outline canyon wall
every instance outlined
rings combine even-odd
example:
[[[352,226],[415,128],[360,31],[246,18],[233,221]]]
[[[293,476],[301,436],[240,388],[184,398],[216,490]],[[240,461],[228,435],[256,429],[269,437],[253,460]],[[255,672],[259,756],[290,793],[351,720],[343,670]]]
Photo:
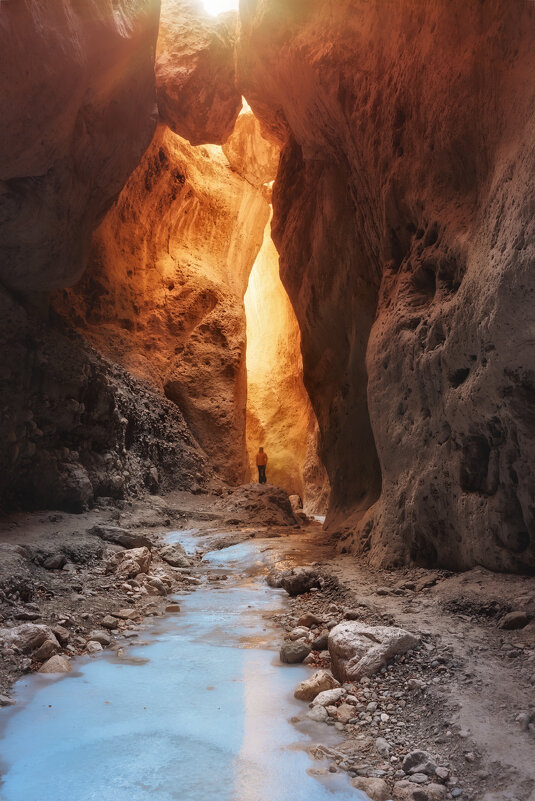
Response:
[[[317,440],[316,421],[303,383],[300,344],[301,339],[296,317],[280,279],[278,254],[271,238],[271,227],[269,222],[265,231],[263,244],[252,269],[245,298],[245,308],[247,320],[247,442],[252,479],[257,480],[255,456],[261,444],[269,457],[267,472],[268,481],[287,490],[289,494],[299,494],[307,511],[320,513],[325,510],[328,491],[326,475],[317,454]]]
[[[159,0],[83,0],[54,0],[53,4],[27,0],[23,2],[5,2],[0,5],[0,73],[2,77],[0,145],[0,282],[19,292],[50,290],[74,283],[83,273],[89,251],[92,231],[109,208],[151,140],[157,122],[154,59],[159,20]]]
[[[233,483],[244,481],[248,473],[245,443],[246,377],[245,350],[246,326],[243,299],[250,271],[262,242],[270,208],[262,192],[234,171],[219,146],[194,147],[161,124],[141,163],[123,190],[117,202],[95,234],[89,268],[75,289],[65,290],[54,298],[54,307],[106,357],[126,368],[132,375],[145,380],[179,406],[192,433],[220,476]]]
[[[301,328],[304,378],[321,430],[322,453],[332,486],[328,527],[339,533],[342,545],[380,565],[406,562],[462,568],[478,563],[497,570],[535,570],[535,359],[534,355],[535,165],[535,11],[532,2],[462,0],[343,0],[335,4],[322,0],[242,0],[239,63],[241,89],[267,134],[283,148],[273,199],[273,238],[280,254],[281,274]]]

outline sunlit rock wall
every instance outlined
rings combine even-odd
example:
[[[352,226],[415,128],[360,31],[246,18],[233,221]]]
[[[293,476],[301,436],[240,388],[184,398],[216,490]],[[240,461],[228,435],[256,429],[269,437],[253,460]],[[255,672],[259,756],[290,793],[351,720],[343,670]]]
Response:
[[[0,279],[4,285],[21,292],[48,290],[72,284],[80,277],[87,261],[92,232],[118,194],[150,142],[157,123],[154,62],[159,16],[159,0],[120,0],[112,4],[107,0],[55,0],[49,3],[27,0],[0,3],[0,120]]]
[[[263,244],[252,270],[245,298],[245,308],[247,320],[247,441],[252,477],[257,480],[255,456],[260,445],[264,447],[269,459],[267,474],[269,482],[282,487],[292,494],[300,495],[306,507],[319,512],[325,502],[326,474],[318,458],[315,419],[303,382],[299,327],[287,294],[280,280],[278,255],[271,238],[271,227],[269,222],[265,231]]]
[[[534,355],[535,165],[535,4],[471,0],[342,0],[335,4],[322,0],[244,0],[241,5],[240,78],[244,94],[267,133],[284,148],[274,194],[273,237],[281,257],[281,273],[301,328],[305,382],[320,424],[324,459],[332,485],[329,524],[355,552],[367,554],[375,565],[411,561],[460,568],[479,563],[494,569],[535,569],[535,359]]]
[[[89,267],[79,286],[56,297],[55,306],[104,355],[127,368],[131,374],[147,380],[179,406],[193,434],[220,475],[231,482],[243,481],[248,475],[245,441],[246,372],[245,361],[245,318],[243,298],[252,264],[261,245],[270,207],[261,192],[232,170],[219,146],[193,147],[161,125],[150,147],[116,203],[96,233]]]
[[[200,0],[162,0],[162,6],[155,72],[160,119],[174,131],[194,145],[209,143],[222,145],[231,134],[242,104],[242,97],[237,87],[235,64],[235,47],[238,18],[235,11],[213,17],[206,13]]]

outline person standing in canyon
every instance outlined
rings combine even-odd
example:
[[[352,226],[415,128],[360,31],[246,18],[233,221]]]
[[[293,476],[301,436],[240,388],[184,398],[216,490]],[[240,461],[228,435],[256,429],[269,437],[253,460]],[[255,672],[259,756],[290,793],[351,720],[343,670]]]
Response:
[[[266,453],[265,454],[264,449],[261,445],[258,452],[256,456],[256,463],[258,470],[258,480],[260,484],[267,482],[266,473],[266,468],[268,461],[268,457]]]

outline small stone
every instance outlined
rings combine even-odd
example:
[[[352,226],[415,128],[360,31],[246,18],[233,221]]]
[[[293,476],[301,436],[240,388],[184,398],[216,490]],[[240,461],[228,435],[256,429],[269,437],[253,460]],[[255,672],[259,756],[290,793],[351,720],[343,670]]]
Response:
[[[388,786],[384,780],[379,778],[357,777],[352,781],[352,785],[357,789],[365,793],[373,801],[388,801],[390,794]]]
[[[342,703],[338,708],[337,713],[337,717],[340,722],[345,724],[349,722],[354,716],[355,712],[353,707],[346,703]]]
[[[46,661],[39,670],[40,673],[50,674],[55,673],[67,673],[71,671],[71,665],[67,658],[61,655],[57,654]]]
[[[309,636],[309,632],[308,628],[302,627],[297,627],[290,631],[287,637],[291,640],[305,639]]]
[[[445,781],[449,778],[450,772],[448,768],[442,767],[436,767],[435,770],[435,774],[440,780]]]
[[[375,747],[380,755],[386,758],[390,755],[390,745],[387,740],[381,737],[377,737],[375,741]]]
[[[335,688],[330,690],[324,691],[320,693],[316,696],[312,702],[313,705],[329,706],[339,700],[345,695],[346,691],[342,688]]]
[[[307,717],[317,722],[326,722],[329,716],[327,711],[324,706],[317,705],[312,707],[307,713]]]
[[[311,646],[312,650],[317,651],[323,651],[328,649],[328,630],[323,631],[312,641]]]
[[[7,696],[3,695],[0,695],[0,707],[4,707],[14,705],[16,702],[12,699]]]
[[[301,616],[297,622],[297,627],[304,627],[309,629],[314,626],[322,624],[322,620],[313,613],[308,612]]]
[[[422,773],[414,773],[414,774],[410,776],[410,781],[416,784],[425,784],[429,782],[429,778],[426,774]]]
[[[58,642],[54,635],[50,634],[49,638],[33,653],[33,657],[38,661],[46,661],[60,650],[60,647]]]
[[[123,609],[118,611],[110,613],[113,617],[121,619],[126,620],[132,619],[138,616],[137,610],[131,609]]]
[[[107,632],[98,630],[93,630],[89,636],[89,640],[95,641],[99,643],[104,647],[108,647],[112,641],[111,636]]]
[[[170,604],[165,607],[165,611],[169,613],[173,613],[180,612],[180,605],[178,604]]]
[[[106,615],[101,622],[101,624],[104,628],[112,630],[116,628],[117,628],[117,622],[116,618],[111,616],[112,615]]]
[[[453,798],[457,798],[461,796],[462,794],[462,789],[460,788],[454,788],[451,793],[451,795]]]
[[[102,644],[97,641],[93,640],[89,640],[86,645],[86,649],[87,653],[92,654],[102,651],[103,649]]]

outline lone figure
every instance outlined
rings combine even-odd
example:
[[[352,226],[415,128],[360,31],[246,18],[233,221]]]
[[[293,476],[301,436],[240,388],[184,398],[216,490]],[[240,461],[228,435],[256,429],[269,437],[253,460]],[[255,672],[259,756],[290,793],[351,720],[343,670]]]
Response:
[[[256,463],[258,470],[258,480],[260,484],[267,483],[266,472],[266,467],[268,460],[268,456],[264,451],[264,447],[259,447],[259,450],[256,456]]]

